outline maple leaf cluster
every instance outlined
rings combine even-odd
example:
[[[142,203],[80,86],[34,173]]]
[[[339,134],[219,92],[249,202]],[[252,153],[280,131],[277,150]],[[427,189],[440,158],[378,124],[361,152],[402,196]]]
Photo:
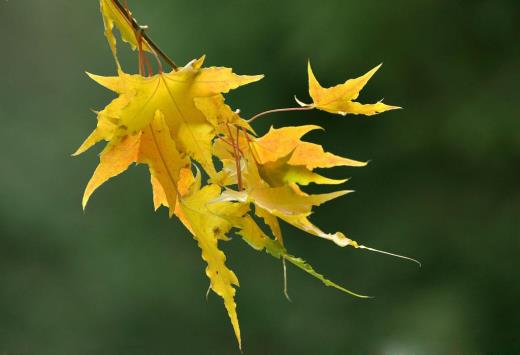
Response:
[[[326,279],[303,260],[288,253],[284,245],[280,220],[312,235],[329,240],[340,246],[363,247],[340,232],[327,233],[312,223],[309,218],[315,207],[351,192],[345,190],[313,195],[303,191],[301,187],[311,184],[339,185],[347,181],[331,179],[316,173],[315,169],[342,166],[361,167],[367,164],[325,152],[322,146],[302,140],[304,135],[321,127],[310,125],[273,129],[259,137],[250,124],[263,113],[247,120],[226,104],[224,94],[239,87],[262,79],[262,75],[237,75],[227,67],[203,67],[204,56],[179,68],[159,50],[133,18],[129,10],[115,0],[100,0],[106,36],[117,65],[117,75],[110,77],[88,74],[94,81],[117,94],[116,98],[97,114],[97,127],[74,154],[79,155],[101,141],[108,142],[100,155],[100,162],[86,188],[83,199],[84,209],[93,192],[109,179],[122,173],[133,163],[147,165],[150,172],[155,210],[164,206],[185,225],[200,247],[211,289],[222,298],[240,347],[241,339],[235,300],[236,288],[239,284],[236,274],[226,266],[226,256],[219,248],[219,242],[229,239],[232,231],[255,249],[292,264],[322,281],[326,285],[357,296],[363,297]],[[323,88],[316,79],[309,64],[308,69],[310,104],[298,103],[302,106],[293,110],[320,110],[339,115],[355,114],[372,115],[398,108],[381,103],[363,104],[356,101],[360,92],[380,66],[359,77],[330,88]],[[114,27],[119,30],[122,40],[139,53],[139,74],[129,74],[124,72],[118,60]],[[171,72],[164,72],[160,56],[172,66]],[[150,57],[157,59],[157,74],[152,72]]]

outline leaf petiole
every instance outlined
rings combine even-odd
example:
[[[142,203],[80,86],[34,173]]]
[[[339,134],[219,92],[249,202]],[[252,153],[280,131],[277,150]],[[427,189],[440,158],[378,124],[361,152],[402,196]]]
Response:
[[[307,106],[303,107],[298,107],[286,108],[274,109],[262,112],[252,117],[252,118],[246,121],[250,123],[261,117],[269,114],[282,112],[301,111],[309,111],[314,109],[314,107],[312,106]]]

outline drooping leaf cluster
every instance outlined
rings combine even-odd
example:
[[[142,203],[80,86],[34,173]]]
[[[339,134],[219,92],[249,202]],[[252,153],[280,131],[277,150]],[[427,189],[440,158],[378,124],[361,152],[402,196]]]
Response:
[[[314,170],[342,166],[361,167],[367,164],[325,152],[322,146],[303,140],[304,135],[321,127],[308,125],[304,126],[274,128],[260,137],[250,125],[261,114],[248,121],[226,104],[224,94],[239,87],[262,79],[262,75],[238,75],[224,67],[203,67],[204,56],[181,67],[172,65],[133,18],[127,7],[114,0],[100,0],[106,36],[116,62],[117,75],[108,77],[88,74],[94,81],[117,94],[116,98],[97,114],[97,127],[74,154],[79,155],[101,141],[108,142],[100,155],[100,162],[86,188],[83,199],[84,209],[93,192],[106,181],[122,173],[132,164],[146,164],[150,172],[155,210],[164,206],[185,225],[200,247],[211,289],[222,298],[240,347],[241,339],[235,300],[236,288],[239,284],[237,277],[226,265],[226,256],[219,248],[219,243],[236,235],[255,249],[292,264],[320,280],[326,285],[357,296],[362,297],[326,279],[303,260],[292,255],[285,249],[280,220],[312,235],[329,240],[342,247],[349,246],[364,248],[340,232],[330,233],[324,231],[309,221],[315,207],[352,191],[342,190],[324,194],[308,194],[301,188],[310,184],[340,185],[346,181],[331,179],[319,174]],[[309,64],[308,69],[310,104],[299,103],[302,111],[316,109],[339,115],[355,114],[372,115],[398,108],[381,103],[362,104],[357,101],[360,92],[380,66],[361,76],[330,88],[324,88],[318,83]],[[121,39],[137,51],[139,58],[139,74],[129,74],[123,71],[117,56],[117,41],[113,31],[115,26],[120,33]],[[162,69],[164,60],[173,67],[168,73]],[[155,60],[158,72],[152,73]]]

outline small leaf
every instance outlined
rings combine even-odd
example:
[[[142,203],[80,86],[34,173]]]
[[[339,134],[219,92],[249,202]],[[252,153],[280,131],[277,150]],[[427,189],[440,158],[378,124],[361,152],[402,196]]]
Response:
[[[313,125],[304,125],[306,126],[286,127],[276,129],[272,127],[267,134],[259,138],[255,139],[253,144],[255,156],[259,164],[264,164],[276,161],[291,154],[288,164],[295,166],[304,166],[310,170],[317,168],[329,168],[339,166],[346,166],[361,167],[366,166],[367,163],[344,158],[324,151],[323,147],[317,144],[301,141],[301,138],[306,134],[314,130],[322,129],[321,127]]]
[[[360,114],[369,116],[395,109],[399,109],[400,107],[387,105],[381,102],[373,104],[361,104],[355,101],[358,97],[360,92],[375,73],[381,66],[381,64],[359,78],[347,80],[345,83],[329,88],[323,88],[316,79],[309,62],[308,66],[309,88],[309,93],[313,101],[313,105],[307,105],[321,110],[336,114],[344,115],[351,114]]]

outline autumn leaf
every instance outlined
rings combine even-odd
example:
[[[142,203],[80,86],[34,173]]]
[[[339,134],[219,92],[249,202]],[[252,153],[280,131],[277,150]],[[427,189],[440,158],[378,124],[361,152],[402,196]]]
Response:
[[[104,77],[90,74],[91,78],[103,86],[119,94],[107,107],[98,113],[98,123],[96,128],[74,155],[79,155],[101,140],[110,142],[102,155],[101,167],[111,164],[103,164],[103,156],[111,152],[105,160],[117,154],[128,154],[125,144],[122,149],[116,148],[129,136],[141,135],[146,142],[142,145],[141,160],[150,166],[152,175],[156,175],[167,195],[172,215],[175,208],[176,182],[179,169],[186,165],[187,161],[180,162],[184,154],[198,161],[207,173],[214,177],[216,173],[212,159],[211,147],[216,128],[195,106],[194,99],[218,95],[245,84],[259,80],[262,76],[241,76],[234,74],[229,68],[200,68],[203,58],[193,65],[189,65],[180,70],[165,74],[159,74],[149,78],[138,75],[130,75],[120,71],[118,77]],[[117,167],[110,171],[105,168],[99,170],[95,176],[95,180],[87,190],[84,206],[94,190],[106,180],[124,171],[133,161],[129,160],[124,169],[119,166],[127,162],[127,158],[117,163]],[[146,148],[155,146],[159,143],[149,127],[157,114],[163,122],[165,130],[171,137],[171,142],[160,147],[156,147],[151,150]],[[165,165],[166,159],[173,159],[177,165],[174,175],[166,173],[170,170],[162,168],[162,174],[157,169]],[[166,142],[166,136],[163,137],[162,143]]]
[[[219,196],[221,189],[216,185],[209,185],[180,200],[182,209],[193,230],[193,236],[197,242],[202,252],[202,257],[207,264],[206,274],[210,280],[210,287],[218,295],[223,298],[225,307],[230,318],[240,348],[241,346],[241,340],[240,331],[234,298],[236,291],[234,287],[239,286],[239,282],[235,274],[225,265],[226,257],[224,253],[218,248],[218,240],[223,238],[233,226],[232,224],[207,208],[208,203]],[[240,217],[244,212],[244,206],[238,204],[228,203],[223,203],[213,205],[214,210],[225,210],[225,213]]]
[[[361,167],[366,166],[367,162],[362,162],[338,156],[331,153],[325,152],[322,146],[317,144],[301,141],[301,138],[306,134],[314,130],[322,130],[321,127],[313,125],[307,125],[303,126],[293,126],[276,129],[272,127],[266,135],[254,140],[253,146],[259,163],[264,164],[270,162],[274,162],[292,152],[292,154],[288,164],[295,166],[304,166],[310,170],[317,168],[329,168],[339,166],[344,166]]]
[[[310,62],[308,64],[309,93],[313,101],[313,104],[305,104],[297,100],[301,106],[316,108],[330,113],[343,115],[352,114],[358,115],[358,114],[370,116],[394,109],[398,109],[401,107],[385,105],[382,101],[373,104],[362,104],[355,101],[358,97],[360,92],[371,78],[378,70],[381,66],[381,64],[371,70],[361,77],[354,79],[350,79],[343,83],[330,88],[323,88],[317,80],[312,70]]]
[[[317,168],[329,168],[339,166],[348,166],[361,167],[366,165],[366,163],[338,156],[324,151],[322,145],[301,141],[302,137],[310,131],[322,128],[318,126],[308,125],[296,127],[285,127],[278,129],[271,128],[267,134],[254,140],[252,147],[254,154],[259,166],[259,172],[264,180],[274,187],[292,183],[297,183],[302,186],[310,183],[323,184],[341,184],[347,179],[329,179],[313,172]]]
[[[144,77],[140,75],[129,75],[121,71],[117,77],[103,77],[90,74],[90,78],[120,95],[98,114],[98,125],[95,131],[75,153],[80,154],[101,140],[112,141],[129,134],[134,134],[144,129],[152,120],[157,109],[163,114],[180,152],[185,153],[200,163],[212,177],[215,173],[211,157],[211,150],[212,140],[215,134],[215,128],[197,108],[194,103],[194,98],[199,97],[212,96],[230,91],[246,84],[260,80],[263,76],[240,76],[235,74],[228,68],[199,68],[189,65],[180,70],[167,73],[158,74],[152,77]]]
[[[303,192],[296,187],[290,185],[273,188],[269,187],[257,188],[238,192],[231,190],[227,190],[219,197],[218,201],[232,201],[244,203],[251,203],[272,215],[281,219],[304,231],[319,237],[332,241],[339,246],[344,247],[351,244],[353,242],[341,232],[337,232],[332,234],[324,232],[309,221],[308,218],[312,213],[312,208],[351,192],[349,191],[339,191],[327,194],[309,195]]]

